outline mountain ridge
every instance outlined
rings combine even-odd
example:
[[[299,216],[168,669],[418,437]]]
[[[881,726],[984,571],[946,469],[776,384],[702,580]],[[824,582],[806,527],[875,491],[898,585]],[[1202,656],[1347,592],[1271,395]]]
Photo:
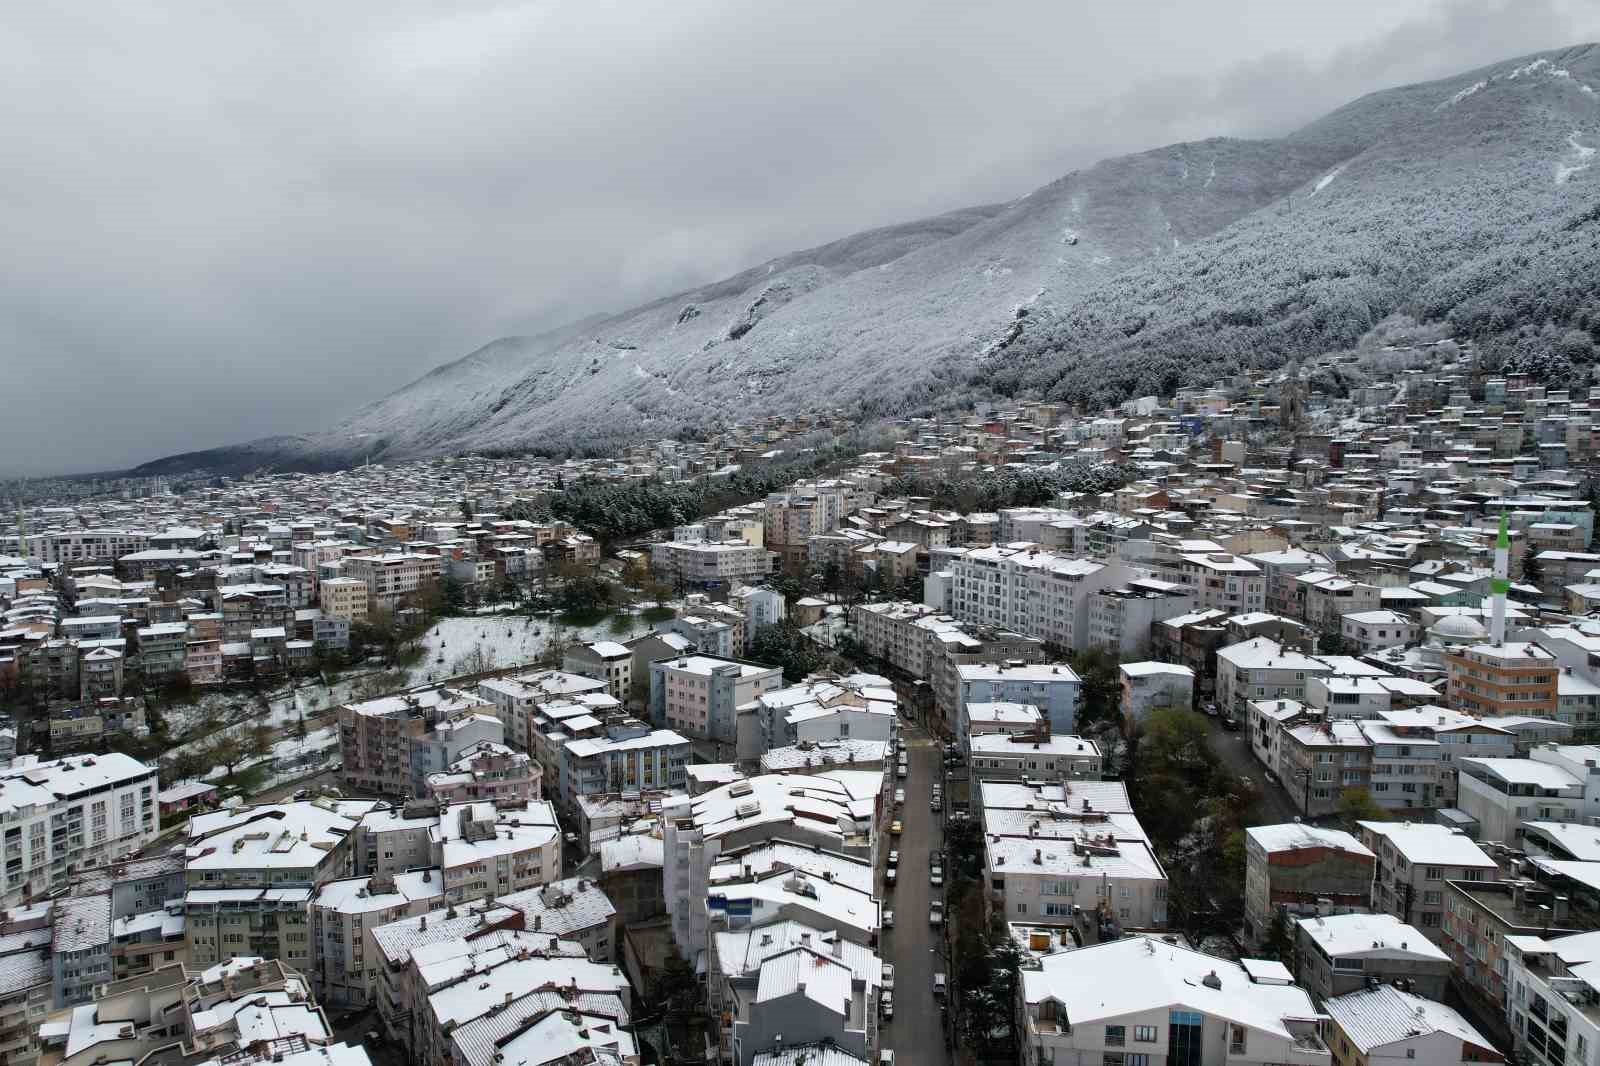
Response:
[[[326,433],[274,438],[158,460],[140,471],[333,466],[461,451],[603,449],[631,439],[711,431],[743,415],[843,406],[866,415],[954,410],[983,399],[1046,396],[1091,406],[1345,345],[1397,310],[1450,321],[1466,333],[1498,336],[1520,327],[1586,320],[1600,258],[1600,228],[1584,214],[1596,191],[1590,159],[1600,138],[1600,48],[1580,45],[1510,59],[1448,78],[1371,92],[1277,139],[1208,138],[1102,160],[1013,200],[870,230],[773,259],[715,282],[527,338],[501,338],[366,405]],[[1517,310],[1509,318],[1481,305],[1489,291]]]

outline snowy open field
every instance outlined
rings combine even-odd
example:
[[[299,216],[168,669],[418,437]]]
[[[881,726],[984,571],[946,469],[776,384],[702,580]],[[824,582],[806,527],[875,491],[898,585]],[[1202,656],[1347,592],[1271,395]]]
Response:
[[[546,650],[555,634],[574,643],[605,639],[623,641],[650,631],[652,627],[638,613],[624,617],[625,626],[617,627],[617,616],[608,617],[596,625],[584,627],[565,626],[550,618],[533,618],[513,615],[441,619],[424,637],[425,654],[422,662],[411,670],[413,683],[426,682],[430,675],[440,678],[459,673],[510,667],[535,662]]]

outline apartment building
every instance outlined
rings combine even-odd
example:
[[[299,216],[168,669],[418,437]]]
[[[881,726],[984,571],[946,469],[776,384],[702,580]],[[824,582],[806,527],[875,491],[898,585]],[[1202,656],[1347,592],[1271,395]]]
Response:
[[[978,703],[1008,702],[1028,704],[1038,709],[1048,722],[1051,732],[1065,735],[1073,733],[1082,685],[1079,676],[1065,663],[1028,663],[1011,661],[1002,663],[972,663],[956,667],[957,707]]]
[[[676,945],[688,958],[705,949],[710,926],[708,899],[713,890],[713,872],[725,853],[779,839],[860,859],[872,859],[872,829],[883,783],[882,772],[840,770],[811,775],[769,774],[732,782],[663,809],[664,892]],[[871,922],[876,929],[876,905]]]
[[[1478,644],[1450,649],[1444,654],[1449,676],[1448,691],[1450,706],[1482,719],[1511,715],[1555,718],[1558,711],[1558,677],[1562,671],[1554,655],[1537,643],[1515,641],[1501,644]]]
[[[280,960],[308,970],[312,967],[314,947],[306,907],[320,885],[348,875],[351,867],[351,835],[362,812],[373,805],[369,802],[300,801],[218,811],[192,817],[186,831],[185,948],[196,967],[209,967],[239,955]]]
[[[1360,821],[1360,839],[1378,858],[1371,903],[1375,912],[1392,914],[1402,922],[1419,927],[1436,945],[1443,941],[1445,881],[1479,881],[1492,879],[1498,870],[1495,861],[1467,836],[1446,826],[1416,822],[1378,822]]]
[[[597,641],[574,645],[565,652],[562,667],[564,671],[605,682],[607,693],[620,701],[625,701],[630,697],[632,689],[632,652],[627,646],[614,641]]]
[[[129,856],[159,835],[157,770],[121,753],[75,756],[40,763],[30,755],[13,760],[9,768],[0,769],[0,834],[5,873],[0,904],[10,907],[69,885],[83,870]]]
[[[732,746],[738,743],[737,710],[763,694],[783,687],[782,669],[697,653],[652,663],[650,667],[650,717],[652,722],[694,739],[711,740]]]
[[[1158,707],[1170,707],[1188,709],[1193,707],[1195,678],[1193,670],[1185,666],[1155,661],[1124,662],[1119,668],[1122,694],[1120,704],[1123,716],[1130,724],[1140,722]]]
[[[1231,615],[1265,610],[1266,582],[1261,568],[1243,557],[1222,550],[1203,550],[1194,552],[1177,552],[1170,555],[1158,553],[1154,561],[1160,576],[1192,590],[1197,609],[1217,609]]]
[[[1476,838],[1520,849],[1524,831],[1529,822],[1560,823],[1581,822],[1585,812],[1585,781],[1559,765],[1529,759],[1468,757],[1457,760],[1459,774],[1457,807],[1477,822]]]
[[[548,670],[509,677],[494,678],[478,682],[476,694],[491,704],[506,727],[506,741],[510,746],[535,755],[537,742],[535,723],[542,705],[559,701],[576,701],[588,696],[604,696],[607,688],[605,681],[563,671]],[[552,764],[545,764],[546,780],[554,780],[559,769]]]
[[[391,610],[434,586],[440,578],[442,559],[437,555],[399,553],[380,555],[348,555],[340,561],[342,575],[360,580],[366,585],[369,610]]]
[[[951,614],[960,619],[1005,628],[1077,651],[1090,646],[1089,610],[1093,595],[1107,588],[1120,587],[1139,575],[1120,560],[1097,561],[1064,556],[1033,547],[1008,547],[994,546],[944,556],[940,566],[952,574]]]
[[[1091,740],[1069,734],[989,732],[965,737],[965,745],[970,757],[971,777],[981,781],[1008,781],[1035,780],[1048,782],[1080,779],[1097,780],[1101,775],[1102,757],[1098,746]]]
[[[1047,955],[1020,973],[1017,1008],[1022,1029],[1021,1060],[1024,1066],[1115,1061],[1115,1056],[1143,1056],[1145,1063],[1162,1061],[1183,1066],[1268,1066],[1332,1066],[1333,1058],[1320,1036],[1320,1014],[1305,991],[1275,973],[1256,979],[1248,967],[1148,936],[1135,936]]]
[[[1526,938],[1557,938],[1577,933],[1591,926],[1593,921],[1573,918],[1567,897],[1547,886],[1519,879],[1503,880],[1446,881],[1445,892],[1446,911],[1441,945],[1454,963],[1458,980],[1497,1008],[1506,1010],[1513,987],[1508,978],[1511,948]]]
[[[588,958],[595,963],[609,963],[620,955],[618,911],[597,881],[582,877],[573,877],[497,897],[496,904],[521,912],[523,916],[523,929],[528,932],[559,938],[563,941],[580,945]]]
[[[518,807],[481,802],[454,805],[440,809],[436,822],[429,829],[430,858],[440,871],[445,901],[453,905],[489,896],[497,896],[549,883],[560,878],[562,836],[553,805],[536,799]]]
[[[404,798],[423,794],[428,774],[445,769],[473,745],[482,741],[504,743],[506,730],[500,709],[487,700],[466,691],[441,688],[418,690],[338,707],[343,782],[354,792]]]
[[[1087,646],[1101,648],[1126,658],[1147,653],[1151,643],[1152,626],[1161,621],[1192,612],[1196,601],[1194,589],[1180,583],[1152,578],[1136,578],[1121,586],[1103,588],[1092,594],[1088,614]]]
[[[0,918],[0,1059],[9,1065],[32,1066],[38,1061],[42,1045],[40,1027],[54,1005],[51,920],[53,905],[47,902],[8,910]]]
[[[652,572],[661,580],[688,588],[721,588],[735,582],[758,582],[773,573],[774,553],[762,546],[755,546],[740,540],[716,543],[687,543],[674,541],[652,544],[650,548],[650,564]]]
[[[1533,934],[1505,944],[1507,1001],[1506,1012],[1515,1041],[1517,1060],[1536,1066],[1567,1066],[1575,1055],[1587,1058],[1600,1043],[1600,977],[1592,963],[1600,961],[1600,930],[1566,935]]]
[[[773,749],[797,744],[845,740],[874,741],[886,744],[895,738],[898,724],[896,694],[888,679],[873,674],[856,674],[845,677],[822,676],[810,678],[798,685],[771,690],[738,708],[738,759],[755,760]]]
[[[1500,1063],[1505,1059],[1494,1043],[1454,1008],[1407,988],[1381,985],[1350,992],[1322,1004],[1330,1019],[1326,1041],[1333,1050],[1336,1066],[1358,1066],[1363,1063],[1414,1061],[1421,1066],[1455,1066],[1460,1063]]]
[[[328,617],[344,619],[352,623],[365,622],[368,615],[369,597],[367,581],[352,576],[328,578],[319,582],[319,604],[321,612]]]
[[[391,874],[345,878],[329,881],[319,886],[306,904],[315,960],[308,970],[317,996],[324,1002],[348,1008],[362,1008],[374,1002],[380,960],[370,938],[372,929],[409,916],[426,913],[443,902],[443,881],[439,870],[426,868]]]
[[[1319,659],[1285,647],[1279,642],[1266,637],[1256,637],[1239,643],[1219,648],[1216,652],[1216,690],[1218,707],[1243,721],[1248,714],[1247,701],[1288,699],[1305,703],[1307,678],[1333,673],[1333,668]]]
[[[443,770],[428,774],[425,780],[425,798],[432,798],[442,804],[479,801],[523,803],[542,797],[542,767],[530,756],[493,741],[480,741],[466,747],[457,759]]]
[[[1451,957],[1415,928],[1387,914],[1347,913],[1302,918],[1294,927],[1296,980],[1320,1003],[1371,987],[1373,982],[1402,987],[1435,1001],[1445,998],[1451,967]]]
[[[1388,647],[1404,647],[1419,642],[1420,627],[1411,617],[1398,611],[1380,609],[1368,611],[1357,611],[1341,614],[1340,631],[1348,647],[1358,649],[1351,654],[1364,654]]]
[[[640,790],[683,789],[687,782],[686,770],[691,754],[690,740],[680,733],[666,729],[654,729],[638,720],[624,719],[606,725],[603,736],[568,739],[561,750],[561,768],[557,796],[564,809],[574,811],[578,796],[596,793]]]
[[[1267,936],[1276,913],[1301,917],[1369,910],[1376,856],[1348,832],[1298,823],[1250,827],[1245,830],[1246,871],[1245,876],[1245,931],[1249,938],[1258,942]]]

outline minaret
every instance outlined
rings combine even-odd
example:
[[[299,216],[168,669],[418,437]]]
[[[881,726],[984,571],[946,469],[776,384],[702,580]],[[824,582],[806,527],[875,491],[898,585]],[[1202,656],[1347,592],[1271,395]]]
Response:
[[[1490,631],[1490,642],[1497,645],[1504,643],[1506,598],[1509,584],[1508,577],[1509,542],[1507,528],[1507,515],[1502,512],[1494,554],[1493,577],[1491,582],[1492,604],[1492,617]]]

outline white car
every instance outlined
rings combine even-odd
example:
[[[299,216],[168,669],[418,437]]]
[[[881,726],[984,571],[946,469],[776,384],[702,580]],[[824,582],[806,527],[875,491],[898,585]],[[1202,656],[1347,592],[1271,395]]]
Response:
[[[893,996],[891,992],[887,991],[882,991],[880,998],[880,1014],[885,1022],[892,1020],[893,1014]]]
[[[895,923],[895,915],[893,909],[885,909],[882,914],[882,927],[886,929],[893,928]]]
[[[899,854],[898,850],[891,850],[888,855],[887,864],[889,868],[897,868],[899,861]]]
[[[878,1062],[878,1066],[894,1066],[895,1062],[895,1052],[891,1049],[881,1049]]]
[[[885,962],[882,965],[882,980],[881,985],[883,989],[892,990],[895,985],[895,973],[893,964]]]
[[[908,770],[906,764],[900,764],[897,770],[897,778],[902,779],[906,779],[908,776]]]
[[[930,903],[929,920],[930,925],[939,926],[943,925],[944,913],[944,906],[942,900],[935,900]]]

